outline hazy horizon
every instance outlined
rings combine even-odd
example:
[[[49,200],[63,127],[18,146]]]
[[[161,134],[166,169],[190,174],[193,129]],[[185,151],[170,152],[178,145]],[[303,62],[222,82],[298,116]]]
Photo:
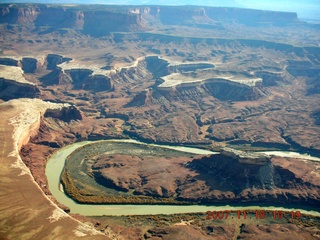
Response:
[[[90,4],[123,5],[186,5],[209,6],[230,7],[247,8],[265,10],[279,11],[296,12],[300,18],[320,19],[320,0],[281,0],[283,1],[269,0],[258,1],[252,0],[185,0],[173,0],[175,1],[167,0],[121,0],[117,1],[113,0],[93,0],[89,2],[85,0],[16,0],[12,1],[2,0],[1,3],[39,3],[62,4]]]

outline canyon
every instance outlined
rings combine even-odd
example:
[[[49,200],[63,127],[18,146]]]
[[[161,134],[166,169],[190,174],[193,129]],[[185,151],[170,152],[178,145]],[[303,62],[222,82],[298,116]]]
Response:
[[[129,6],[18,4],[0,4],[0,106],[3,117],[0,122],[2,180],[1,189],[2,212],[0,236],[5,238],[44,239],[62,238],[113,239],[179,239],[179,232],[190,233],[189,238],[180,235],[180,239],[249,238],[258,233],[267,239],[269,234],[276,236],[283,230],[292,238],[303,235],[310,239],[318,239],[319,221],[315,218],[308,224],[301,220],[293,223],[259,222],[260,226],[253,222],[237,221],[213,227],[203,220],[192,225],[139,227],[115,220],[101,219],[100,223],[67,213],[71,210],[56,202],[50,193],[45,174],[46,160],[58,149],[71,143],[86,140],[119,139],[136,139],[149,143],[195,146],[218,151],[222,154],[193,159],[175,158],[176,165],[163,158],[155,159],[148,156],[144,171],[136,173],[144,159],[129,155],[112,155],[100,156],[92,168],[92,176],[120,189],[134,191],[144,196],[171,197],[178,191],[184,201],[207,201],[209,195],[221,204],[234,193],[245,202],[261,201],[281,204],[294,203],[310,208],[319,206],[319,163],[280,157],[252,159],[247,155],[240,161],[234,159],[243,151],[278,150],[296,151],[320,156],[319,94],[320,54],[319,25],[300,21],[295,13],[217,7],[179,6]],[[163,175],[150,181],[147,189],[139,180],[161,167],[160,160],[177,173],[164,175],[168,182],[161,182]],[[210,175],[207,169],[214,169],[225,164],[224,172],[217,176],[232,176],[222,190]],[[271,179],[266,174],[269,167],[283,177]],[[245,183],[244,174],[250,168],[252,172],[249,187]],[[123,176],[127,171],[117,171],[125,167],[133,169],[130,175]],[[190,174],[190,179],[183,184],[180,180]],[[188,162],[188,166],[182,168],[179,161]],[[237,168],[242,174],[234,173]]]

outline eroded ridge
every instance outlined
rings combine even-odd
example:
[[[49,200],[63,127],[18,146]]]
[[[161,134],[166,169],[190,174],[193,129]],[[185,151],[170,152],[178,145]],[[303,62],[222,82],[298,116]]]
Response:
[[[0,120],[1,141],[0,145],[1,153],[1,164],[2,174],[1,193],[0,197],[1,201],[1,235],[13,239],[17,238],[30,239],[47,239],[58,238],[63,239],[74,238],[80,235],[84,239],[107,239],[91,227],[77,221],[59,208],[47,197],[44,194],[34,180],[29,170],[22,161],[19,154],[22,145],[26,144],[30,138],[38,132],[41,117],[47,109],[59,111],[68,105],[48,103],[37,99],[22,99],[20,100],[14,100],[0,104],[1,113],[3,114]]]
[[[313,173],[319,166],[319,162],[272,156],[262,153],[247,152],[228,148],[222,148],[220,154],[206,155],[191,154],[169,149],[144,144],[121,142],[103,141],[82,146],[67,157],[65,166],[62,175],[62,182],[66,193],[78,202],[87,203],[137,203],[142,204],[149,203],[172,204],[207,203],[211,204],[220,203],[234,203],[251,204],[266,203],[279,205],[288,204],[295,206],[306,205],[317,210],[319,195],[314,193],[319,191],[318,176]]]

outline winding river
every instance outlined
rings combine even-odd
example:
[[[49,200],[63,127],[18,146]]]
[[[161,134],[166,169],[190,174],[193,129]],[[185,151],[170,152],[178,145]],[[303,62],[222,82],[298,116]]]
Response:
[[[312,211],[308,211],[300,209],[287,208],[268,206],[270,207],[248,206],[243,207],[226,205],[222,206],[186,205],[188,206],[180,205],[126,205],[109,205],[87,204],[80,204],[75,202],[64,193],[61,187],[60,180],[60,176],[64,166],[65,160],[73,151],[80,147],[93,142],[87,141],[69,145],[57,151],[48,161],[46,168],[46,173],[50,190],[54,197],[62,204],[70,208],[72,213],[87,216],[116,215],[135,215],[158,214],[164,214],[185,213],[213,211],[226,210],[244,210],[248,209],[261,210],[273,210],[296,211],[298,210],[302,213],[308,214],[316,216],[320,216],[320,212]],[[152,144],[148,144],[154,146],[167,148],[198,154],[217,154],[217,152],[213,152],[206,150],[196,148],[167,146]],[[292,152],[281,152],[274,151],[270,152],[263,152],[270,155],[287,156],[306,159],[304,160],[320,161],[320,158],[313,157]],[[131,142],[139,144],[147,144],[133,140],[107,140],[105,141],[122,142]]]

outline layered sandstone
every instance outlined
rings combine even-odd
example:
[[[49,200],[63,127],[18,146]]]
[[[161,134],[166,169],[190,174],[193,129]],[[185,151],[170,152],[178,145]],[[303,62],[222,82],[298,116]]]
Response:
[[[231,8],[205,7],[193,7],[189,6],[173,7],[166,6],[150,7],[129,7],[99,6],[92,5],[86,8],[79,6],[26,5],[26,6],[15,4],[10,5],[4,4],[1,7],[0,23],[7,23],[11,25],[19,24],[26,29],[34,29],[42,34],[61,29],[72,29],[79,30],[86,34],[96,37],[100,37],[116,32],[145,31],[149,29],[148,24],[158,22],[164,25],[175,25],[179,24],[186,25],[198,24],[199,27],[222,28],[215,23],[218,21],[234,21],[251,26],[254,21],[257,24],[279,24],[281,25],[298,23],[298,21],[296,13],[291,13]]]
[[[60,109],[62,105],[48,103],[38,100],[22,99],[24,100],[13,100],[0,105],[1,111],[3,115],[1,119],[1,147],[2,151],[1,156],[2,161],[1,164],[2,173],[1,196],[2,207],[1,222],[1,235],[10,238],[39,239],[46,239],[49,235],[58,238],[73,238],[80,237],[86,239],[106,239],[91,227],[81,223],[72,218],[60,209],[47,198],[34,181],[29,169],[25,165],[18,154],[22,146],[28,142],[30,137],[37,134],[40,122],[40,116],[48,109]]]
[[[20,67],[12,66],[8,66],[0,65],[0,83],[1,87],[0,92],[0,99],[2,99],[6,101],[9,100],[19,98],[35,98],[39,96],[40,92],[37,86],[31,82],[28,81],[24,78],[22,69]]]
[[[221,149],[221,154],[225,156],[233,158],[235,160],[240,162],[241,163],[254,164],[261,165],[265,165],[270,163],[271,157],[265,154],[250,152],[246,152],[225,147]]]

